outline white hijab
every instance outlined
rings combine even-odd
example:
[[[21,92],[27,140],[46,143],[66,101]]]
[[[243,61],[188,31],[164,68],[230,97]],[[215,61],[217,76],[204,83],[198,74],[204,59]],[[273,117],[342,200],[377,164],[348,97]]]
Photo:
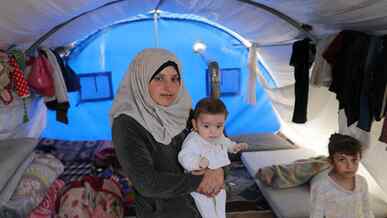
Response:
[[[110,121],[113,122],[113,119],[121,114],[125,114],[131,116],[147,130],[151,133],[155,140],[163,144],[168,145],[173,137],[180,133],[185,128],[191,106],[191,98],[181,80],[181,86],[177,97],[171,106],[166,107],[156,104],[150,96],[148,88],[150,80],[158,68],[167,61],[171,61],[177,64],[180,75],[182,77],[182,72],[181,65],[174,54],[165,49],[157,48],[146,48],[137,55],[129,66],[128,70],[124,78],[121,82],[117,95],[115,97],[110,113]]]

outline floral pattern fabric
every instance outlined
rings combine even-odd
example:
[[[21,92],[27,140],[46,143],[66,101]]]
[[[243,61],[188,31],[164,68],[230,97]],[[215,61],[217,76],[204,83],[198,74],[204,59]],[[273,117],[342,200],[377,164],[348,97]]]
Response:
[[[58,218],[124,218],[124,210],[121,191],[119,185],[114,181],[110,179],[103,179],[98,177],[86,176],[82,181],[76,181],[70,184],[70,186],[59,199]]]

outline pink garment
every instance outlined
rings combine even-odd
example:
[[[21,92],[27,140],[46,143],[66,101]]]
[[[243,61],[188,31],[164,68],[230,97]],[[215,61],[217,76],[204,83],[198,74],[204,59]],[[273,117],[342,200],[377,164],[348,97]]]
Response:
[[[28,217],[29,218],[50,218],[54,217],[55,211],[55,204],[59,191],[60,193],[61,188],[65,185],[64,181],[58,179],[53,182],[53,183],[50,187],[46,195],[43,200],[39,205],[39,206],[34,209]]]

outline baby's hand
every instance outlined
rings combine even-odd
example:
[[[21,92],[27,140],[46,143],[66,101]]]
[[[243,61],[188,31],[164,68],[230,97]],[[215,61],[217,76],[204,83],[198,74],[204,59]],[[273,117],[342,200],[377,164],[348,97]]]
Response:
[[[248,144],[246,143],[237,143],[239,144],[235,144],[233,151],[235,153],[236,153],[242,150],[246,150],[248,148]]]
[[[199,169],[204,169],[208,168],[209,164],[209,160],[207,158],[203,157],[202,156],[199,162]]]

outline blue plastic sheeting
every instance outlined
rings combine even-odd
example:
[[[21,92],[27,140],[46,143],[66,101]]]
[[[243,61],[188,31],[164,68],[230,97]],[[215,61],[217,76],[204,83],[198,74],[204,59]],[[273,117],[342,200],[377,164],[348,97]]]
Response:
[[[241,68],[241,89],[238,95],[221,97],[228,108],[229,114],[226,124],[226,131],[228,135],[233,135],[264,132],[276,132],[280,126],[269,100],[257,81],[257,105],[247,105],[246,100],[247,83],[248,75],[247,63],[248,49],[236,39],[218,28],[213,27],[208,24],[186,20],[164,19],[158,21],[158,39],[159,47],[165,48],[175,53],[183,65],[183,79],[193,99],[193,106],[201,98],[206,97],[206,70],[208,61],[217,61],[220,68]],[[154,31],[154,24],[151,19],[117,25],[99,32],[84,44],[81,49],[71,55],[69,62],[71,67],[79,74],[97,72],[111,71],[114,94],[133,57],[145,47],[156,47],[156,41]],[[111,130],[109,122],[109,110],[113,101],[107,101],[77,104],[80,98],[76,92],[69,95],[71,106],[68,113],[70,123],[66,125],[55,121],[55,112],[50,112],[48,116],[48,123],[43,135],[44,137],[75,140],[86,140],[111,139]],[[204,42],[207,46],[205,54],[201,56],[193,52],[192,45],[198,40]],[[266,70],[262,69],[265,78],[272,81]]]

